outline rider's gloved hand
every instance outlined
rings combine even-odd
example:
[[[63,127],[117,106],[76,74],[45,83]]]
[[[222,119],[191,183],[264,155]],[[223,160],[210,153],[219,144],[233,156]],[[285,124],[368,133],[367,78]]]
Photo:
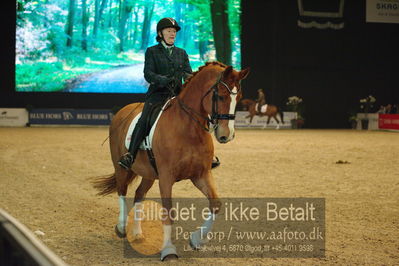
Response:
[[[159,76],[159,83],[160,87],[165,87],[172,82],[173,78],[172,77],[164,76]]]

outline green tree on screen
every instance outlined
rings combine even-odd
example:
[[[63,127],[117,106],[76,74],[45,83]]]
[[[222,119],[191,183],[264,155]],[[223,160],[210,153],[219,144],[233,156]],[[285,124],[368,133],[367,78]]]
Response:
[[[228,1],[222,0],[211,0],[211,8],[213,35],[215,43],[216,54],[217,60],[222,62],[228,65],[232,65],[231,54],[231,37],[228,16]]]
[[[73,35],[74,31],[73,31],[75,20],[76,4],[76,0],[69,0],[69,8],[67,21],[66,28],[66,38],[67,36],[66,45],[68,47],[72,47],[73,39]]]

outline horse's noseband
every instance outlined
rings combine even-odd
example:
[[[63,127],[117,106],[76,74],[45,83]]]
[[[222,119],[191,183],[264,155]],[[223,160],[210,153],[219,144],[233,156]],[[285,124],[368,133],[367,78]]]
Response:
[[[221,84],[229,91],[230,95],[237,95],[239,91],[235,92],[232,90],[230,88],[226,83],[221,80],[222,75],[221,75],[218,80],[205,95],[203,98],[213,89],[212,104],[211,124],[218,125],[218,120],[234,120],[236,115],[232,114],[219,114],[218,111],[219,94],[218,93],[218,85]]]

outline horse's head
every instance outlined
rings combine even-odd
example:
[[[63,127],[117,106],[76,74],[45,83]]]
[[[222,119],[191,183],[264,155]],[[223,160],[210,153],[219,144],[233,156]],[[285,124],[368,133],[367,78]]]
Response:
[[[223,70],[218,79],[209,92],[209,94],[204,98],[203,107],[210,116],[213,126],[215,129],[215,137],[219,143],[226,143],[230,141],[235,137],[234,128],[235,110],[237,102],[241,99],[242,95],[241,86],[241,80],[245,79],[249,73],[249,68],[239,71],[235,71],[230,65]]]

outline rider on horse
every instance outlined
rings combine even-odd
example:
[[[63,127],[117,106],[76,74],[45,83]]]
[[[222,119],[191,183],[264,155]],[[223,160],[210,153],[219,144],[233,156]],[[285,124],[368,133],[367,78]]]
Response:
[[[162,18],[157,25],[157,38],[158,44],[147,49],[145,54],[144,75],[145,79],[150,85],[145,98],[145,102],[141,116],[132,134],[131,141],[128,152],[121,157],[118,164],[127,170],[130,169],[134,161],[140,145],[148,132],[147,123],[147,119],[153,107],[160,103],[164,103],[169,98],[179,94],[182,87],[182,79],[186,79],[191,76],[192,72],[188,56],[185,50],[174,46],[176,34],[181,28],[173,18]],[[212,168],[216,167],[220,164],[218,160],[212,162]]]
[[[258,97],[256,101],[258,105],[257,106],[257,112],[260,113],[261,113],[261,107],[266,104],[265,95],[263,91],[263,89],[258,89]]]

